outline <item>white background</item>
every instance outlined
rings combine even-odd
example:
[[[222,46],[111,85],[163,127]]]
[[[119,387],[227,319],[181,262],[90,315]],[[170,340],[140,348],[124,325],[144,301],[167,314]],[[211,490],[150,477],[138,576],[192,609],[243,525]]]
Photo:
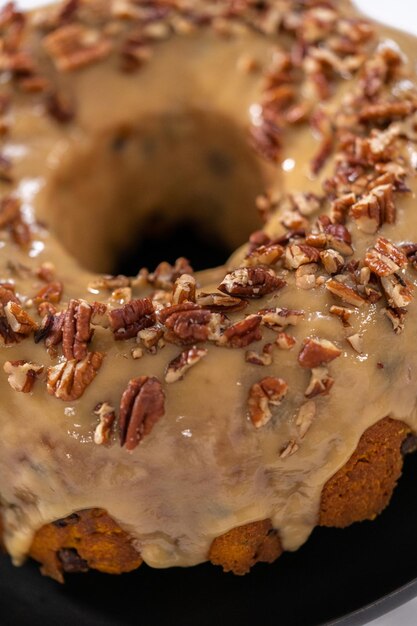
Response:
[[[414,0],[356,0],[356,3],[362,11],[375,19],[385,22],[392,26],[417,33],[417,2]],[[384,616],[369,623],[369,626],[417,626],[417,599],[415,599]],[[21,8],[26,9],[50,3],[50,0],[19,0],[17,3]],[[0,6],[5,4],[7,0],[0,0]],[[417,45],[416,47],[416,61],[417,59]]]

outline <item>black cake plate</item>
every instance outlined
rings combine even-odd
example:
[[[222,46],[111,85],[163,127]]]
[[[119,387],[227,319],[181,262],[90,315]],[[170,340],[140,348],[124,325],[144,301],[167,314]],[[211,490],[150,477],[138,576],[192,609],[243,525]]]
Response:
[[[187,569],[153,570],[145,566],[132,574],[113,576],[92,573],[67,576],[67,584],[61,585],[41,576],[36,565],[31,562],[20,568],[14,568],[6,556],[0,556],[0,626],[224,626],[312,626],[322,624],[361,624],[395,607],[417,594],[417,500],[416,493],[417,453],[406,460],[404,473],[390,506],[376,521],[357,524],[345,530],[316,529],[309,540],[298,552],[285,554],[273,566],[259,565],[245,578],[222,574],[219,568],[207,565]]]

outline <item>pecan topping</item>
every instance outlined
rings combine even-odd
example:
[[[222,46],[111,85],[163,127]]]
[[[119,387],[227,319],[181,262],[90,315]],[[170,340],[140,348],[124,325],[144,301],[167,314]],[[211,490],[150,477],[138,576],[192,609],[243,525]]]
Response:
[[[344,224],[346,220],[350,207],[356,202],[356,198],[355,194],[351,192],[337,198],[332,202],[330,209],[330,218],[333,224]]]
[[[92,338],[93,332],[90,327],[92,313],[92,309],[89,304],[84,301],[75,300],[71,300],[65,313],[62,326],[62,342],[63,354],[67,360],[75,359],[76,360],[81,360],[85,358],[87,354],[87,347]]]
[[[284,253],[284,249],[281,245],[277,244],[269,244],[267,245],[262,245],[249,252],[245,258],[243,262],[243,266],[247,267],[251,267],[261,265],[274,265],[282,257]]]
[[[373,247],[367,253],[364,261],[371,271],[380,276],[388,276],[407,266],[408,260],[403,251],[385,238],[379,237]]]
[[[285,286],[286,282],[277,276],[273,270],[260,267],[250,267],[248,268],[240,268],[227,274],[218,288],[221,291],[230,295],[235,295],[241,297],[258,298],[278,290]]]
[[[272,354],[273,344],[267,343],[263,348],[261,353],[253,351],[246,351],[245,356],[245,361],[252,364],[262,366],[267,366],[272,364]]]
[[[252,342],[260,340],[262,337],[260,326],[263,318],[259,315],[249,315],[244,319],[227,328],[224,332],[219,341],[219,345],[224,345],[233,348],[242,348],[247,346]]]
[[[295,440],[289,440],[284,446],[281,450],[280,453],[280,458],[286,458],[293,455],[299,448],[299,446]]]
[[[366,301],[354,288],[349,286],[345,281],[344,283],[344,276],[339,275],[334,278],[327,280],[325,284],[326,288],[333,294],[338,297],[345,302],[354,306],[361,307]]]
[[[30,334],[38,328],[37,324],[27,312],[17,302],[9,301],[4,308],[4,311],[8,322],[13,332],[26,336]]]
[[[92,292],[92,293],[96,293],[101,290],[107,290],[112,291],[119,288],[129,287],[131,283],[130,279],[123,275],[111,276],[113,275],[105,275],[91,282],[88,285],[88,290]]]
[[[325,225],[324,230],[327,242],[327,246],[333,249],[343,255],[348,256],[353,254],[353,249],[351,245],[352,241],[351,235],[347,228],[342,224],[330,224]]]
[[[388,184],[376,187],[370,191],[368,195],[364,196],[353,205],[350,210],[351,214],[354,219],[359,230],[369,234],[374,234],[382,224],[386,223],[391,224],[395,224],[396,214],[396,210],[393,197],[393,184]]]
[[[302,367],[311,369],[330,362],[341,355],[342,351],[333,343],[325,339],[307,338],[304,341],[298,357],[298,362]]]
[[[156,352],[158,347],[163,347],[163,340],[164,330],[162,326],[156,325],[139,331],[137,337],[137,341],[142,343],[143,345],[149,352],[154,353]]]
[[[166,370],[165,377],[165,381],[168,383],[173,383],[183,378],[186,371],[198,363],[201,359],[207,355],[208,350],[204,348],[198,348],[195,346],[185,350],[169,363]]]
[[[393,329],[396,334],[401,334],[404,329],[405,316],[407,312],[407,309],[396,308],[390,307],[384,308],[384,313],[388,318],[391,322]]]
[[[351,315],[352,315],[353,311],[345,307],[338,306],[334,305],[333,304],[330,308],[330,313],[333,315],[338,316],[341,320],[343,324],[343,326],[347,327],[350,326],[349,321]]]
[[[99,422],[94,431],[94,442],[98,445],[109,444],[111,435],[116,416],[114,408],[108,402],[102,402],[97,405],[94,410],[94,414],[99,417]]]
[[[357,353],[362,354],[362,335],[358,333],[354,333],[356,334],[349,336],[346,338],[349,343],[351,346]]]
[[[293,348],[296,343],[296,339],[292,336],[289,335],[285,332],[279,332],[276,339],[276,343],[279,348],[283,350],[289,350]]]
[[[295,422],[299,436],[302,440],[311,426],[316,415],[316,405],[314,401],[310,400],[303,404],[300,408]]]
[[[328,249],[320,252],[320,258],[327,273],[330,274],[335,274],[341,271],[344,265],[344,259],[342,255],[338,252],[332,249]]]
[[[295,281],[296,285],[299,289],[308,290],[315,288],[317,284],[316,274],[318,270],[318,264],[314,263],[310,263],[301,265],[297,268],[295,276],[297,277]]]
[[[101,36],[99,31],[88,29],[78,24],[71,24],[60,27],[44,38],[43,43],[45,49],[52,58],[58,70],[63,72],[76,70],[91,64],[108,56],[111,51],[111,45],[110,41]]]
[[[157,422],[165,413],[165,396],[161,384],[157,378],[153,377],[142,376],[130,380],[126,389],[122,394],[120,406],[119,425],[120,440],[121,446],[125,446],[128,451],[134,450],[143,438],[150,433]]]
[[[156,320],[154,307],[152,301],[148,298],[133,300],[122,307],[109,312],[110,325],[116,340],[122,340],[135,337],[139,331],[153,325]]]
[[[303,265],[317,262],[320,258],[318,250],[314,247],[304,244],[290,244],[285,251],[285,264],[288,269],[296,269]]]
[[[184,304],[171,306],[164,309],[159,312],[159,319],[165,326],[169,332],[165,334],[166,339],[170,341],[179,341],[183,343],[192,343],[209,340],[210,334],[210,326],[213,315],[210,311],[201,309],[198,305],[191,303],[182,303]]]
[[[63,284],[59,281],[54,281],[46,284],[39,290],[34,298],[34,301],[38,306],[45,302],[55,304],[59,303],[61,299],[63,291]]]
[[[102,362],[104,358],[104,354],[97,352],[90,352],[83,360],[79,361],[74,360],[66,361],[55,366],[49,368],[47,374],[47,387],[48,393],[64,401],[72,401],[80,398],[86,389],[92,382],[101,366]]]
[[[295,310],[283,308],[267,308],[259,311],[258,314],[262,316],[262,324],[274,330],[280,330],[289,325],[297,325],[305,316],[305,312],[301,310]]]
[[[404,243],[399,246],[400,248],[404,253],[414,269],[417,269],[417,243],[408,242]]]
[[[334,383],[334,379],[330,376],[327,367],[324,366],[311,369],[311,378],[308,386],[305,392],[305,396],[310,399],[319,395],[328,395]]]
[[[75,113],[73,108],[66,98],[62,94],[58,93],[51,93],[47,95],[45,102],[45,106],[47,113],[59,123],[62,124],[66,124],[70,122],[74,119]]]
[[[193,273],[193,269],[186,258],[180,257],[175,262],[174,266],[166,262],[161,262],[157,267],[153,273],[149,274],[148,278],[148,282],[158,288],[165,289],[171,289],[176,280],[183,274],[192,275]]]
[[[247,306],[247,302],[243,299],[230,296],[226,294],[218,293],[207,293],[201,292],[196,299],[198,305],[205,309],[208,309],[214,312],[223,312],[228,311],[230,312],[240,310]]]
[[[29,393],[32,389],[37,377],[43,372],[44,366],[22,360],[17,361],[5,361],[3,368],[5,373],[8,374],[8,381],[11,387],[18,392]]]
[[[196,282],[194,277],[188,274],[183,274],[176,279],[173,287],[172,302],[173,305],[182,303],[186,301],[195,302],[196,298]]]
[[[399,308],[407,307],[411,302],[413,298],[413,285],[408,281],[404,279],[398,274],[394,274],[392,275],[380,277],[382,287],[389,303],[390,307]]]
[[[256,428],[260,428],[268,423],[272,416],[270,406],[278,406],[286,395],[288,390],[288,385],[283,379],[276,377],[265,377],[251,387],[248,400],[249,416],[253,424]]]

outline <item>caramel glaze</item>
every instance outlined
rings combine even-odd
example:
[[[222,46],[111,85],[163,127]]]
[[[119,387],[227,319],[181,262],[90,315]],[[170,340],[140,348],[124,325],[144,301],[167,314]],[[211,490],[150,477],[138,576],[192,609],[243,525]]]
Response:
[[[305,320],[290,331],[298,343],[291,351],[274,349],[272,364],[261,367],[244,362],[244,350],[208,345],[208,355],[175,384],[164,384],[166,414],[131,454],[115,440],[108,446],[96,445],[93,438],[97,420],[92,409],[105,400],[116,408],[130,378],[146,375],[163,379],[166,366],[182,349],[168,342],[163,349],[134,361],[131,355],[136,339],[115,342],[111,332],[97,326],[90,349],[107,353],[97,377],[78,401],[64,402],[47,394],[44,381],[37,381],[30,395],[14,391],[3,373],[0,378],[0,490],[7,550],[19,564],[30,548],[34,533],[43,525],[78,510],[94,507],[105,509],[131,536],[144,561],[153,567],[188,566],[205,561],[213,539],[242,524],[270,518],[286,550],[295,550],[305,541],[316,524],[322,486],[348,460],[365,430],[387,415],[405,422],[416,432],[417,355],[414,345],[417,311],[415,301],[410,305],[403,333],[395,334],[379,303],[356,309],[348,329],[328,310],[336,301],[323,286],[307,291],[296,287],[293,272],[284,271],[287,287],[248,304],[245,315],[272,306],[305,310]],[[35,234],[28,251],[20,248],[4,232],[0,240],[0,277],[13,282],[22,301],[35,294],[43,284],[25,268],[37,269],[45,261],[55,264],[57,278],[64,283],[62,309],[71,298],[106,301],[108,293],[87,287],[97,277],[85,268],[106,270],[111,256],[155,204],[175,213],[183,203],[183,187],[191,186],[185,204],[198,212],[192,197],[201,188],[219,203],[225,190],[234,190],[222,216],[209,214],[236,247],[256,225],[254,217],[241,213],[240,206],[259,192],[260,175],[269,187],[299,191],[318,191],[334,165],[333,157],[317,180],[309,176],[307,165],[318,144],[307,126],[288,133],[282,158],[295,161],[290,172],[268,164],[243,149],[237,131],[245,133],[251,106],[260,99],[261,74],[236,71],[237,60],[249,50],[261,66],[268,63],[277,40],[249,31],[225,39],[205,28],[196,34],[177,36],[157,45],[151,61],[132,77],[119,72],[114,56],[76,72],[57,74],[43,52],[38,53],[45,72],[76,105],[76,119],[64,127],[44,114],[33,96],[15,95],[12,132],[5,140],[3,153],[13,159],[16,189]],[[288,441],[299,439],[295,423],[310,373],[296,361],[304,337],[318,336],[335,342],[344,352],[328,367],[335,383],[329,395],[316,397],[316,417],[295,454],[282,458],[279,453]],[[249,388],[263,376],[279,376],[288,383],[289,392],[266,426],[256,430],[247,415],[247,401]],[[415,182],[406,180],[413,192],[396,197],[397,224],[383,226],[378,233],[396,242],[417,239],[417,222],[414,215]],[[22,359],[49,366],[63,359],[50,357],[43,344],[27,340],[1,348],[2,362]],[[233,170],[226,181],[201,166],[206,154],[218,144]],[[227,268],[197,274],[201,290],[215,291]],[[352,228],[353,246],[359,259],[376,238]],[[408,56],[417,46],[413,38],[383,29],[379,36],[396,40]],[[274,214],[264,228],[271,237],[283,233],[278,214]],[[356,333],[363,335],[363,353],[356,353],[345,338]],[[262,340],[248,347],[259,352],[267,341],[275,341],[275,332],[265,328]],[[128,138],[126,147],[117,152],[114,142],[123,132]],[[242,250],[229,260],[229,268],[242,261]],[[141,297],[151,290],[136,287],[133,297]],[[38,51],[37,35],[32,34],[31,49]],[[406,270],[409,281],[417,282],[412,270]],[[230,320],[241,319],[242,313],[230,313]],[[179,166],[174,176],[172,151]],[[328,105],[338,107],[340,93]]]

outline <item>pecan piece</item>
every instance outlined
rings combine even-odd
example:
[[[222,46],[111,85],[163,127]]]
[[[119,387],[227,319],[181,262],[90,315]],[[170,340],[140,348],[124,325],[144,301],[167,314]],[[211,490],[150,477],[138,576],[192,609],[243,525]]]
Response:
[[[245,356],[245,361],[252,364],[262,366],[267,366],[272,364],[272,354],[273,344],[267,343],[263,348],[261,353],[253,351],[246,351]]]
[[[352,310],[345,307],[338,306],[334,305],[332,305],[329,310],[331,314],[336,316],[340,318],[343,324],[343,326],[347,327],[350,326],[349,322],[350,316],[351,316],[353,312]]]
[[[149,434],[157,422],[165,414],[165,396],[160,381],[155,377],[142,376],[130,380],[126,389],[122,395],[120,404],[119,423],[120,444],[130,451],[134,450],[143,438]]]
[[[9,301],[4,308],[4,311],[8,322],[13,332],[26,336],[37,330],[38,325],[28,313],[17,302]]]
[[[314,247],[304,244],[294,244],[287,245],[285,252],[285,264],[288,269],[296,269],[303,265],[317,262],[320,258],[319,251]]]
[[[62,329],[62,342],[63,354],[67,360],[81,360],[85,358],[87,354],[87,347],[92,338],[93,332],[90,327],[92,312],[92,308],[87,302],[78,300],[71,300],[64,314]]]
[[[394,275],[384,276],[380,278],[382,287],[384,291],[390,307],[397,308],[403,308],[408,306],[411,302],[413,298],[413,285],[408,281],[404,279],[398,274],[392,274]]]
[[[287,333],[282,331],[278,333],[275,344],[281,349],[284,350],[289,350],[293,348],[296,343],[296,339],[292,336],[288,335]]]
[[[250,267],[248,268],[240,268],[227,274],[218,288],[221,292],[240,297],[258,298],[278,290],[285,286],[286,282],[276,275],[273,270],[260,267]]]
[[[404,329],[405,316],[407,312],[407,309],[399,308],[388,307],[384,309],[384,314],[387,316],[391,323],[395,334],[401,334]]]
[[[195,302],[196,298],[196,282],[194,277],[188,274],[183,274],[177,278],[173,286],[172,301],[172,305],[179,304],[186,301]]]
[[[324,366],[320,367],[314,368],[311,371],[311,376],[309,384],[305,392],[305,396],[310,399],[319,395],[328,395],[334,383],[334,379],[329,375],[328,368]]]
[[[95,428],[94,433],[94,442],[98,445],[109,444],[114,423],[116,418],[115,410],[108,402],[102,402],[97,405],[94,410],[94,414],[99,417],[99,422]]]
[[[330,274],[335,274],[341,271],[344,265],[344,258],[340,253],[335,250],[331,249],[327,249],[320,252],[320,258],[327,273]]]
[[[263,318],[259,315],[249,315],[244,319],[234,324],[226,329],[220,338],[218,344],[233,348],[242,348],[247,346],[252,342],[260,340],[262,337],[260,326]]]
[[[210,334],[210,325],[214,315],[210,311],[201,309],[199,306],[193,303],[184,303],[180,305],[174,305],[161,310],[158,315],[161,322],[165,326],[168,331],[164,334],[168,341],[179,341],[183,343],[192,343],[209,340]]]
[[[207,293],[201,292],[197,297],[196,301],[198,305],[205,309],[208,309],[214,312],[223,312],[228,311],[230,312],[240,310],[247,306],[247,302],[243,299],[234,297],[221,293]]]
[[[278,244],[269,244],[265,245],[262,245],[250,251],[246,256],[243,262],[243,267],[251,267],[261,265],[274,265],[284,255],[284,248]]]
[[[183,378],[185,372],[195,365],[208,354],[208,350],[204,348],[198,348],[195,346],[185,350],[169,363],[166,369],[165,376],[165,381],[168,383],[173,383]]]
[[[366,301],[354,288],[349,286],[345,281],[344,283],[344,276],[339,275],[334,278],[327,280],[325,284],[326,289],[346,303],[359,307],[361,307]]]
[[[293,455],[299,448],[299,444],[294,440],[289,440],[283,447],[280,451],[279,457],[283,459]]]
[[[155,285],[155,287],[163,289],[171,289],[176,280],[183,274],[192,275],[193,273],[193,269],[190,265],[188,260],[183,257],[179,257],[175,262],[174,266],[166,262],[161,262],[157,267],[154,272],[148,275],[147,279],[149,283]]]
[[[385,238],[379,237],[374,246],[367,253],[364,260],[367,267],[378,276],[388,276],[407,266],[408,260],[403,251]]]
[[[51,57],[58,70],[64,72],[76,70],[91,64],[104,58],[110,54],[112,46],[111,42],[102,36],[98,30],[89,29],[79,24],[69,24],[61,27],[44,37],[43,44],[46,51]]]
[[[75,359],[61,363],[48,369],[47,376],[47,389],[48,393],[64,401],[72,401],[80,398],[96,376],[100,368],[105,355],[99,352],[90,352],[82,361],[76,361]]]
[[[139,331],[153,325],[156,320],[154,307],[150,298],[145,298],[133,300],[122,307],[115,309],[109,312],[110,325],[116,340],[122,340],[135,337]]]
[[[316,405],[314,401],[308,400],[299,409],[295,423],[300,439],[305,438],[304,437],[311,426],[316,415]]]
[[[329,362],[340,356],[342,352],[335,344],[328,340],[315,338],[306,338],[303,343],[298,359],[299,364],[303,367],[312,369]]]
[[[23,360],[19,360],[15,361],[6,361],[3,367],[4,371],[8,376],[8,382],[13,389],[18,392],[29,393],[33,387],[37,377],[42,373],[44,366]]]
[[[396,214],[396,209],[393,197],[393,184],[387,184],[376,187],[351,206],[350,212],[359,230],[368,234],[374,234],[382,224],[386,223],[391,224],[395,224]]]
[[[257,428],[264,426],[270,421],[272,415],[270,406],[278,406],[286,395],[288,390],[288,385],[283,379],[271,376],[267,376],[250,387],[248,402],[249,416],[253,425]]]
[[[288,390],[288,385],[283,379],[276,377],[265,377],[258,382],[253,384],[249,392],[248,404],[249,416],[253,424],[256,428],[260,428],[268,423],[272,416],[270,406],[278,406],[286,395]]]
[[[297,325],[305,316],[305,312],[301,310],[295,310],[283,308],[267,308],[259,311],[258,314],[262,316],[262,324],[274,330],[280,330],[289,325]]]

